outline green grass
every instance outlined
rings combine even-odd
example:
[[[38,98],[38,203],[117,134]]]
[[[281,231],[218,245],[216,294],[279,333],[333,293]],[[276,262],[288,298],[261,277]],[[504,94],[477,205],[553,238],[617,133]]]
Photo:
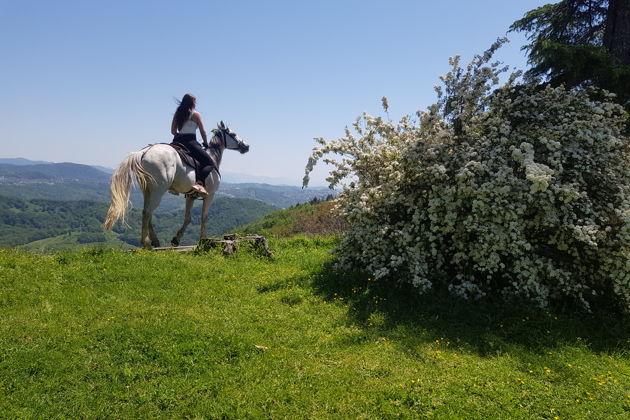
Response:
[[[409,289],[386,286],[359,273],[334,270],[331,265],[334,239],[298,239],[272,240],[275,257],[270,260],[242,250],[233,256],[167,252],[88,251],[44,256],[17,250],[0,250],[0,418],[427,418],[569,418],[602,419],[627,418],[630,412],[630,372],[627,321],[607,314],[569,316],[494,302],[469,303],[443,296],[415,297]]]

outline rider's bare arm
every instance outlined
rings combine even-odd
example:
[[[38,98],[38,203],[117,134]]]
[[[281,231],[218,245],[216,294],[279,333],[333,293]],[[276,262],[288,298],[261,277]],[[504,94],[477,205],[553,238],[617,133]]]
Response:
[[[203,124],[201,116],[198,112],[194,112],[192,116],[191,115],[191,120],[195,122],[198,126],[201,135],[203,140],[203,143],[207,148],[208,144],[207,135]]]
[[[176,121],[175,116],[173,116],[173,118],[171,128],[171,132],[173,135],[177,135],[178,133]]]

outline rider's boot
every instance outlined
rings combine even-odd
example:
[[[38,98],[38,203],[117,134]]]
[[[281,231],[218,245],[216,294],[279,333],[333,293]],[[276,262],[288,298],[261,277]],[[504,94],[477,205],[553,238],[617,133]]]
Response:
[[[200,195],[204,197],[208,196],[208,193],[204,187],[200,182],[195,183],[192,188]]]

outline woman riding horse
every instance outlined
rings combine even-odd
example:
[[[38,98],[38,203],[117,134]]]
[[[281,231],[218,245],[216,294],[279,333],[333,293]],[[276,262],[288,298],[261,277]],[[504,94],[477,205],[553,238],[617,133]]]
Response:
[[[185,94],[179,104],[173,117],[171,128],[171,133],[174,135],[173,142],[183,145],[200,164],[196,171],[196,182],[192,188],[198,192],[201,196],[209,196],[205,188],[205,180],[212,170],[213,164],[209,155],[204,150],[198,142],[196,136],[197,127],[202,137],[204,147],[208,149],[208,141],[200,113],[195,111],[196,103],[196,97],[190,94]]]

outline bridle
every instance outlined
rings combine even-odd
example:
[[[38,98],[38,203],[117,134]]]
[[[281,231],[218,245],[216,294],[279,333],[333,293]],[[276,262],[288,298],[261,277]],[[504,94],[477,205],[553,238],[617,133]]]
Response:
[[[217,149],[223,148],[223,150],[228,149],[234,150],[238,150],[241,154],[245,153],[249,151],[249,145],[248,145],[240,139],[238,138],[237,134],[233,132],[221,121],[217,128],[212,130],[212,132],[214,135],[207,149],[211,149],[217,152],[221,152]],[[228,148],[227,139],[228,136],[232,137],[232,139],[238,146],[234,148]],[[214,137],[219,137],[219,144],[214,141]]]

